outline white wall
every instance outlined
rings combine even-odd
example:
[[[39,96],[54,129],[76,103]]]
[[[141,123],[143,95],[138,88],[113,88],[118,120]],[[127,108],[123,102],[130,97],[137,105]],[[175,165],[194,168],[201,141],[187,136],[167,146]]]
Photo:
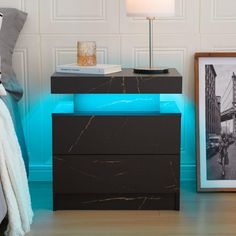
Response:
[[[0,7],[13,7],[18,8],[29,13],[28,19],[16,47],[14,58],[14,66],[18,76],[25,89],[25,95],[21,103],[25,130],[30,157],[31,179],[44,180],[50,178],[51,170],[51,121],[50,116],[51,108],[60,96],[50,97],[50,77],[54,70],[56,64],[67,63],[75,61],[76,49],[76,40],[96,40],[98,47],[98,57],[100,63],[120,63],[125,67],[132,67],[146,64],[148,56],[147,22],[139,18],[134,19],[126,17],[125,13],[124,0],[0,0]],[[157,65],[166,65],[177,68],[184,76],[183,82],[184,100],[180,106],[183,113],[182,168],[185,179],[194,178],[195,164],[194,141],[194,116],[193,109],[194,87],[193,56],[195,51],[236,51],[236,0],[176,0],[177,17],[157,20],[155,26],[155,50],[155,60]]]

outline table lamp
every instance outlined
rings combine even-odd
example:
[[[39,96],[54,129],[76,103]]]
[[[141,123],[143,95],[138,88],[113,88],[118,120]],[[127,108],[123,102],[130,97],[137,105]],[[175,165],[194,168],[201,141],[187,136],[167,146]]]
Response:
[[[149,22],[149,67],[145,68],[135,68],[133,73],[150,74],[159,74],[168,73],[168,68],[159,68],[153,67],[153,22],[156,18],[157,17],[163,17],[174,16],[175,14],[175,0],[126,0],[126,7],[127,15],[129,16],[136,17],[145,16]]]

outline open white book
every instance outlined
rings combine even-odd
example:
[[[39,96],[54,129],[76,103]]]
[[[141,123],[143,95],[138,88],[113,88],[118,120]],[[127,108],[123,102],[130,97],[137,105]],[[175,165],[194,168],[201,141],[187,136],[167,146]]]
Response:
[[[68,73],[85,74],[103,74],[101,75],[107,74],[119,72],[121,71],[121,65],[102,64],[98,64],[95,66],[80,66],[75,63],[74,64],[60,65],[59,64],[56,68],[56,72],[64,73]]]

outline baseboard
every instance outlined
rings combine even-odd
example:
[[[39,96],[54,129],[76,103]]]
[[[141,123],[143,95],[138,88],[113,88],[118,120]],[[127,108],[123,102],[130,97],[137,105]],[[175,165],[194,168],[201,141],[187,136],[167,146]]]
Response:
[[[181,181],[196,181],[196,165],[192,164],[191,165],[189,164],[182,164],[181,167]]]
[[[29,168],[29,180],[33,182],[42,181],[52,181],[52,166],[50,165],[31,165]]]

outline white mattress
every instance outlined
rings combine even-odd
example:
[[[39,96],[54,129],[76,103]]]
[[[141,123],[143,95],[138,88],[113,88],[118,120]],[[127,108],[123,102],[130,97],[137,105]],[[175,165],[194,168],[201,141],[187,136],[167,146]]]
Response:
[[[4,195],[2,190],[2,186],[0,182],[0,224],[5,217],[7,212],[7,209],[5,200]]]

